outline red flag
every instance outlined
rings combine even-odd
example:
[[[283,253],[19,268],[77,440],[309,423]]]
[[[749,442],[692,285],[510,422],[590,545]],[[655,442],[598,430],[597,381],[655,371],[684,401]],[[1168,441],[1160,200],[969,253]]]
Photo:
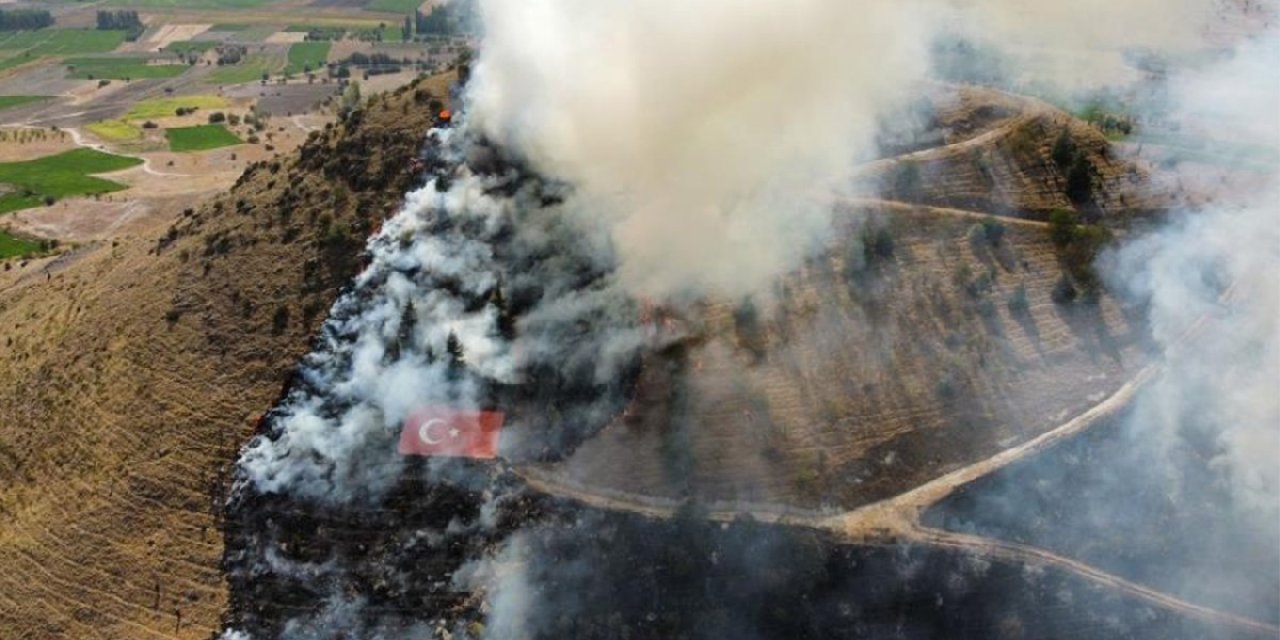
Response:
[[[457,457],[491,459],[496,457],[500,430],[504,420],[504,414],[500,412],[482,411],[461,411],[444,407],[423,407],[414,411],[406,418],[399,443],[399,453],[406,455]]]

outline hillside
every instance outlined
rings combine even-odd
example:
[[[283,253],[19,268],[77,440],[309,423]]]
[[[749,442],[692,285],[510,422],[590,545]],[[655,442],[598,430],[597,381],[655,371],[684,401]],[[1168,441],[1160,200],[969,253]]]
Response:
[[[453,77],[445,74],[420,82],[384,99],[378,98],[343,124],[316,133],[291,160],[253,165],[232,191],[197,209],[171,212],[171,222],[142,235],[89,246],[58,258],[13,265],[0,273],[0,513],[0,636],[22,638],[208,638],[217,628],[228,598],[219,566],[223,551],[218,519],[227,469],[259,413],[269,408],[339,290],[359,267],[359,253],[368,231],[393,210],[417,178],[409,169],[432,115],[426,105],[432,96],[446,96]]]
[[[907,145],[908,152],[868,165],[860,173],[861,182],[899,201],[973,210],[1046,221],[1054,210],[1078,209],[1092,216],[1118,216],[1166,211],[1174,202],[1173,190],[1152,181],[1150,169],[1118,154],[1104,136],[1094,128],[1041,101],[984,88],[943,86],[934,88],[917,110],[918,130],[913,132],[915,139],[941,143],[918,151]]]

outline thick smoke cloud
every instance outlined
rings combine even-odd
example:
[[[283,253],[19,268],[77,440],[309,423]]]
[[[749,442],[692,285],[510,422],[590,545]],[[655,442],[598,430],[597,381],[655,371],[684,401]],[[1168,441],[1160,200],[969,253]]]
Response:
[[[926,77],[929,22],[919,2],[898,0],[777,2],[766,0],[732,0],[632,2],[621,0],[568,0],[553,2],[490,0],[482,4],[487,32],[470,93],[473,122],[496,140],[520,150],[539,170],[572,183],[577,191],[573,208],[610,229],[619,256],[622,282],[632,291],[657,298],[689,291],[737,295],[756,291],[798,260],[825,230],[833,197],[843,191],[852,163],[870,150],[878,116],[899,105],[913,83]]]
[[[1245,194],[1220,194],[1238,204],[1215,206],[1181,215],[1168,228],[1127,245],[1106,265],[1115,287],[1149,306],[1151,331],[1167,361],[1167,373],[1143,397],[1134,424],[1168,443],[1203,433],[1221,446],[1213,464],[1230,477],[1237,504],[1252,522],[1276,530],[1280,525],[1280,395],[1276,394],[1280,373],[1280,282],[1280,167],[1258,174]],[[1272,163],[1280,155],[1280,86],[1273,67],[1280,50],[1280,39],[1274,37],[1243,46],[1224,63],[1179,75],[1172,81],[1171,94],[1177,102],[1179,118],[1189,130],[1227,141],[1244,141],[1270,151]]]
[[[1044,3],[998,0],[951,2],[944,0],[801,1],[731,0],[629,2],[625,0],[482,1],[486,35],[469,96],[475,124],[496,140],[521,151],[537,169],[575,185],[577,212],[610,231],[619,255],[622,282],[632,291],[656,298],[686,292],[738,295],[756,292],[797,262],[826,231],[832,200],[845,192],[852,163],[868,156],[879,117],[900,112],[913,87],[928,76],[929,44],[944,31],[998,44],[1014,52],[1021,68],[1034,73],[1038,82],[1072,86],[1113,76],[1123,65],[1123,47],[1194,47],[1211,3],[1204,0]]]

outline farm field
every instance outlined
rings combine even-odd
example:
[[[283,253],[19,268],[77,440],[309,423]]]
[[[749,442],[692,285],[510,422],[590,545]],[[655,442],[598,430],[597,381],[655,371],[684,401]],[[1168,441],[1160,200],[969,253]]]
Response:
[[[202,53],[218,46],[220,42],[209,40],[191,40],[189,41],[175,42],[170,44],[164,48],[165,51],[181,55],[192,53]]]
[[[143,163],[140,159],[109,154],[89,149],[82,148],[29,161],[0,163],[0,182],[30,193],[11,193],[0,197],[0,211],[9,211],[37,206],[46,198],[56,199],[77,195],[89,195],[123,190],[128,187],[119,183],[96,177],[92,175],[123,170]]]
[[[0,36],[0,51],[14,53],[0,61],[0,71],[51,56],[92,54],[109,52],[120,46],[125,40],[125,33],[121,31],[109,31],[70,29],[45,29],[36,31],[14,32]]]
[[[258,8],[268,4],[273,0],[109,0],[108,5],[115,6],[139,8],[205,9],[220,9],[229,10]]]
[[[172,78],[178,76],[190,68],[184,64],[151,65],[143,58],[71,58],[65,61],[70,69],[67,77],[77,79],[114,79],[127,80]]]
[[[304,42],[292,45],[289,49],[288,56],[288,64],[284,70],[284,74],[294,74],[321,69],[325,66],[331,46],[330,42]]]
[[[108,120],[86,125],[85,129],[104,140],[112,142],[124,142],[136,140],[142,138],[142,130],[125,120]]]
[[[240,63],[235,65],[224,66],[212,72],[208,77],[208,81],[219,84],[237,84],[256,81],[261,79],[264,73],[271,73],[278,67],[277,63],[267,56],[263,55],[252,55]]]
[[[0,259],[26,255],[40,249],[40,244],[22,239],[9,234],[0,229]]]
[[[24,105],[49,99],[47,96],[0,96],[0,109],[4,109],[12,107]]]
[[[175,115],[175,111],[180,108],[216,109],[227,107],[229,103],[222,97],[211,95],[193,95],[169,98],[157,98],[140,101],[125,115],[124,119],[138,119],[166,117]]]
[[[171,150],[177,152],[201,151],[239,144],[243,143],[238,137],[223,126],[214,124],[189,127],[174,128],[166,130],[166,135],[169,141]]]
[[[411,14],[419,8],[423,3],[421,0],[374,0],[367,6],[368,10],[395,13],[402,13]]]

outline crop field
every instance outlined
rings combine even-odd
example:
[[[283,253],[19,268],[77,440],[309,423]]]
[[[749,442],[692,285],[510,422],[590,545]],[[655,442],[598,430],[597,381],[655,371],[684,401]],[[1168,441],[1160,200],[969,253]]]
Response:
[[[34,242],[28,241],[11,235],[0,229],[0,259],[25,255],[34,252],[40,248],[39,244]]]
[[[269,73],[274,71],[279,65],[266,55],[252,55],[239,64],[221,67],[209,74],[208,81],[220,84],[237,84],[256,81],[260,80],[264,72]]]
[[[366,8],[372,11],[379,11],[393,13],[401,13],[412,14],[424,3],[420,0],[373,0]]]
[[[140,159],[109,154],[89,149],[79,148],[59,154],[22,162],[0,163],[0,181],[24,192],[0,197],[0,208],[11,210],[36,206],[47,196],[56,199],[69,196],[96,194],[124,190],[126,185],[95,177],[91,174],[106,173],[126,169],[142,163]]]
[[[43,205],[43,200],[40,196],[22,193],[7,193],[0,196],[0,214],[8,213],[13,211],[41,206]]]
[[[268,4],[273,0],[109,0],[108,5],[144,8],[204,9],[248,9],[257,8]]]
[[[71,58],[66,60],[66,65],[71,68],[67,78],[80,79],[115,79],[128,80],[170,78],[179,76],[190,68],[184,64],[173,64],[155,65],[149,64],[145,58]]]
[[[0,70],[6,69],[37,60],[48,56],[93,54],[110,52],[120,46],[125,40],[125,32],[72,29],[45,29],[36,31],[11,32],[0,36],[0,51],[13,53],[0,62]]]
[[[41,101],[49,99],[47,96],[0,96],[0,109],[4,109]]]
[[[86,125],[85,129],[106,141],[113,142],[127,142],[140,139],[143,134],[141,129],[125,120],[107,120]]]
[[[315,71],[325,67],[331,46],[330,42],[305,42],[292,45],[288,52],[288,64],[284,70],[285,74],[294,74],[303,73],[308,70]]]
[[[221,43],[217,41],[207,40],[190,40],[188,41],[174,42],[165,47],[165,51],[171,52],[181,55],[192,53],[203,53],[220,45]]]
[[[241,140],[231,132],[221,125],[199,125],[194,127],[173,128],[166,130],[166,135],[169,141],[171,150],[176,152],[201,151],[227,146],[242,144]]]
[[[123,118],[128,119],[142,119],[174,116],[177,109],[182,108],[217,109],[227,107],[229,103],[224,98],[213,95],[193,95],[177,97],[148,99],[138,102]]]

